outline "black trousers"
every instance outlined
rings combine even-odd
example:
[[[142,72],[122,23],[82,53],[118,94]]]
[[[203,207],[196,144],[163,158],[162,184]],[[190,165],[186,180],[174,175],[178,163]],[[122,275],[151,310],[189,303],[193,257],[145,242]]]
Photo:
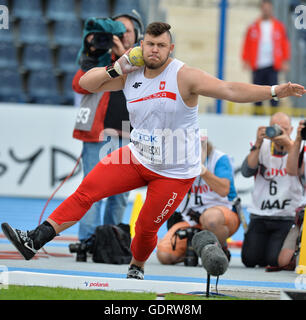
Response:
[[[259,85],[270,85],[270,86],[278,84],[278,71],[276,71],[272,66],[264,68],[253,71],[253,83]],[[278,106],[278,101],[271,99],[270,101],[270,105],[274,107]],[[261,106],[263,102],[256,102],[255,105],[257,106]]]
[[[278,257],[284,241],[288,233],[294,222],[293,220],[272,220],[264,217],[256,218],[251,217],[247,233],[245,235],[242,247],[241,257],[243,264],[247,267],[254,267],[258,265],[262,267],[268,266],[278,266]]]

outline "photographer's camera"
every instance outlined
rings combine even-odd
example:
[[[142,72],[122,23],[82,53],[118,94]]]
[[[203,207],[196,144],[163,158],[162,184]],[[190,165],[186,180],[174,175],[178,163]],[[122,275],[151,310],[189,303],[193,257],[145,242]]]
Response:
[[[87,253],[92,253],[93,243],[93,239],[91,238],[88,239],[77,243],[73,243],[69,244],[69,249],[70,253],[76,253],[76,261],[81,262],[87,262]]]
[[[283,132],[280,126],[276,124],[273,125],[268,127],[267,126],[265,134],[270,138],[273,138],[277,136],[280,136]]]
[[[179,237],[180,239],[184,239],[187,238],[187,247],[185,256],[184,261],[184,265],[187,266],[197,266],[198,264],[198,257],[192,246],[192,239],[195,234],[201,230],[197,228],[190,227],[188,228],[182,229],[178,229],[175,233],[175,235]]]

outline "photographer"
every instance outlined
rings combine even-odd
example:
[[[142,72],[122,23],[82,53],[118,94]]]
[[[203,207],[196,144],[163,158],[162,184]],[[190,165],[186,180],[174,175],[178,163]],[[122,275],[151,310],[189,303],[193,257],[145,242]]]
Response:
[[[300,205],[296,210],[295,222],[293,226],[288,233],[280,252],[278,259],[278,264],[281,269],[290,270],[294,270],[296,266],[296,262],[298,261],[299,248],[300,240],[301,240],[302,226],[304,216],[304,212],[306,204],[305,193]],[[306,133],[305,120],[301,120],[297,129],[297,133],[296,138],[291,149],[288,154],[287,166],[286,167],[287,173],[291,176],[295,176],[299,177],[304,184],[305,189],[305,167],[306,155],[304,152],[305,145],[302,146],[302,141],[306,141]]]
[[[248,210],[250,213],[250,221],[247,233],[245,235],[242,248],[242,262],[248,267],[254,267],[258,265],[262,267],[271,266],[273,267],[278,266],[278,257],[284,241],[289,231],[293,224],[295,216],[295,210],[299,205],[302,199],[303,189],[299,177],[288,175],[286,169],[288,154],[294,144],[290,137],[293,129],[291,125],[291,119],[286,113],[278,112],[271,117],[269,127],[262,126],[258,128],[256,141],[242,165],[241,173],[245,177],[254,177],[254,188],[252,194],[252,203]]]
[[[201,138],[202,152],[202,172],[195,180],[190,190],[181,203],[177,211],[168,221],[168,231],[164,238],[158,243],[157,250],[157,257],[162,264],[174,264],[184,261],[185,265],[190,266],[195,266],[198,262],[198,258],[191,247],[191,241],[194,234],[200,230],[208,230],[214,233],[222,245],[224,251],[230,260],[230,253],[227,248],[226,240],[236,232],[240,223],[237,213],[233,212],[232,205],[232,201],[236,196],[234,181],[233,169],[229,157],[221,151],[214,149],[210,142],[207,142],[206,138]]]
[[[83,142],[82,160],[83,164],[84,177],[89,173],[102,158],[111,152],[129,143],[130,125],[125,128],[122,122],[129,121],[128,112],[126,106],[126,100],[122,90],[114,92],[92,93],[87,91],[80,87],[79,82],[80,78],[90,69],[94,67],[101,67],[109,65],[114,62],[127,50],[140,40],[142,24],[140,20],[132,15],[124,14],[113,19],[91,18],[86,20],[83,32],[83,45],[79,54],[79,62],[81,69],[77,71],[72,84],[74,91],[83,95],[73,134],[73,137]],[[129,192],[110,196],[106,201],[103,224],[111,224],[116,225],[123,221],[122,220],[127,204]],[[94,233],[96,227],[101,224],[100,210],[102,201],[95,203],[81,220],[79,226],[79,239],[82,243]]]
[[[304,175],[305,178],[305,172],[305,158],[306,154],[304,152],[304,145],[302,150],[301,151],[302,142],[306,140],[306,131],[305,120],[300,120],[297,130],[297,133],[296,138],[288,155],[287,165],[286,169],[288,174],[294,176],[300,176]],[[300,156],[304,157],[300,159]]]

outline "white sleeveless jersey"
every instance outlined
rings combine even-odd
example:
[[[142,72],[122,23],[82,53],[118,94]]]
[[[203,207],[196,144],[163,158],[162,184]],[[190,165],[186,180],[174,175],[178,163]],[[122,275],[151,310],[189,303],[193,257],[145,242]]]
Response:
[[[190,208],[191,209],[200,213],[203,213],[206,209],[217,206],[224,206],[232,210],[232,203],[227,196],[225,197],[220,196],[219,194],[215,192],[206,184],[205,180],[198,176],[195,180],[191,188],[191,192],[185,196],[181,203],[177,209],[182,214],[184,221],[187,221],[191,226],[196,225],[196,222],[190,219],[190,218],[187,214]],[[221,157],[226,154],[213,148],[212,152],[208,158],[207,164],[207,168],[210,172],[214,173],[216,164]]]
[[[177,78],[177,73],[184,64],[180,61],[174,58],[169,64],[163,72],[153,79],[149,79],[144,76],[144,67],[132,73],[128,74],[123,92],[124,92],[127,102],[127,108],[129,112],[132,127],[130,148],[132,153],[140,163],[150,170],[161,175],[168,177],[182,179],[192,178],[200,174],[201,168],[201,156],[200,139],[198,121],[198,105],[194,107],[188,107],[183,101],[178,89]]]
[[[252,197],[252,205],[248,208],[249,212],[257,215],[282,217],[291,216],[291,217],[295,216],[295,210],[299,205],[302,200],[303,194],[303,188],[298,176],[289,176],[286,171],[286,166],[288,155],[282,156],[271,156],[271,144],[270,140],[264,139],[259,155],[259,164],[265,167],[265,170],[260,170],[263,172],[256,175]]]

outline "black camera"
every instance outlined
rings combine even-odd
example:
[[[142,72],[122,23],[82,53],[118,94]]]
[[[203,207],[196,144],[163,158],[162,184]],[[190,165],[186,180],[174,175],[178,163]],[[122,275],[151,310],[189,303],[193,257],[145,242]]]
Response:
[[[278,124],[274,124],[274,125],[267,127],[266,130],[265,134],[270,138],[273,138],[277,136],[280,136],[283,132],[281,128]]]
[[[112,48],[113,44],[113,35],[117,35],[121,39],[126,31],[126,29],[123,23],[119,21],[114,21],[108,18],[97,18],[93,17],[86,20],[85,23],[83,33],[83,38],[86,39],[89,34],[93,34],[93,39],[86,46],[93,46],[100,54],[107,51]],[[85,48],[86,52],[89,48]],[[93,52],[87,51],[91,54]]]
[[[201,229],[190,227],[183,229],[178,229],[175,233],[180,239],[184,239],[187,238],[187,247],[185,256],[184,261],[184,265],[187,266],[197,266],[198,264],[198,257],[192,246],[192,239],[195,234],[200,231],[201,231]]]
[[[301,131],[301,134],[302,140],[306,140],[306,120],[304,120],[304,127]]]
[[[76,261],[81,262],[86,262],[87,260],[87,253],[92,253],[93,245],[93,239],[91,238],[88,239],[77,243],[73,243],[69,244],[69,249],[70,253],[76,253]]]
[[[189,209],[188,213],[187,214],[190,218],[190,219],[194,221],[198,224],[200,223],[199,221],[201,214],[201,213],[192,209]]]
[[[98,33],[94,33],[93,36],[94,36],[90,43],[95,49],[100,50],[105,50],[105,52],[113,47],[113,36],[111,33],[99,32]]]

